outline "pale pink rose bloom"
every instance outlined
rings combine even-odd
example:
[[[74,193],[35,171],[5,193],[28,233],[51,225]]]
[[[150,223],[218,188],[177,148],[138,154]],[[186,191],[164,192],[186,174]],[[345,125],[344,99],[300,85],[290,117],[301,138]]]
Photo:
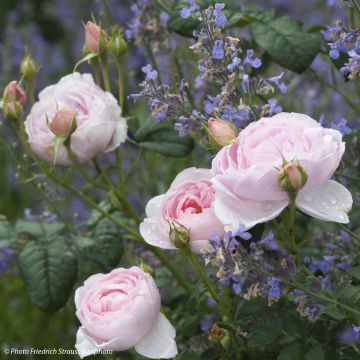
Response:
[[[177,355],[177,347],[175,341],[175,329],[160,311],[161,301],[159,291],[152,277],[136,266],[129,269],[121,268],[114,270],[107,274],[98,274],[91,276],[85,281],[83,286],[77,289],[75,295],[76,314],[82,325],[77,332],[76,347],[81,358],[95,353],[103,349],[118,351],[128,350],[133,347],[140,354],[149,358],[157,359],[162,358],[171,358]]]
[[[91,74],[84,74],[74,73],[64,77],[56,84],[45,88],[39,95],[39,100],[32,108],[25,122],[25,126],[28,137],[28,141],[32,149],[41,159],[53,163],[55,150],[54,145],[55,134],[49,128],[58,110],[63,108],[72,109],[76,114],[76,130],[71,136],[71,147],[79,162],[85,162],[95,157],[100,153],[112,151],[126,140],[127,132],[126,120],[121,117],[121,109],[113,95],[104,91],[95,84]],[[55,163],[61,165],[72,165],[66,150],[62,144]]]
[[[330,179],[337,168],[344,152],[345,148],[341,133],[335,130],[322,128],[319,123],[306,115],[294,113],[281,113],[269,118],[264,118],[252,123],[241,131],[235,143],[224,147],[215,157],[212,164],[213,183],[216,189],[215,212],[227,230],[236,230],[241,222],[248,229],[259,223],[265,222],[278,216],[288,204],[288,197],[286,192],[280,189],[278,182],[279,169],[282,165],[283,157],[288,161],[296,160],[304,169],[308,175],[308,179],[304,187],[300,190],[296,199],[296,205],[298,209],[311,216],[321,220],[345,223],[349,221],[347,214],[350,210],[352,205],[352,196],[344,186]]]
[[[169,223],[180,224],[189,230],[190,238],[190,246],[193,252],[198,252],[208,245],[208,239],[210,234],[216,234],[220,236],[224,235],[224,228],[215,215],[213,207],[215,196],[215,190],[211,182],[211,175],[209,169],[198,169],[193,167],[186,169],[179,173],[166,193],[155,197],[149,201],[146,207],[146,213],[147,217],[140,225],[140,232],[146,242],[152,245],[167,249],[176,249],[169,237],[170,228]]]

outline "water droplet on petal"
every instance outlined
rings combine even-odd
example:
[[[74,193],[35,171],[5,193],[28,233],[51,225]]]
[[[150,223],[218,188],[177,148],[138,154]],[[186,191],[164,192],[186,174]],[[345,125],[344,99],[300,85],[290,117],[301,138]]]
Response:
[[[331,198],[330,201],[331,204],[336,205],[338,203],[338,199],[334,198]]]

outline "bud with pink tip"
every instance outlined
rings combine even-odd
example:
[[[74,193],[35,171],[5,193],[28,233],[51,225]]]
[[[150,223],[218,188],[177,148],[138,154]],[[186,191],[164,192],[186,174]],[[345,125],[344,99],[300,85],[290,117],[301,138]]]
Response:
[[[26,94],[22,87],[14,80],[9,83],[6,87],[4,91],[3,97],[6,102],[16,100],[20,105],[24,106],[26,102],[27,98]]]
[[[63,137],[67,137],[71,135],[75,131],[77,126],[76,121],[76,113],[74,109],[64,107],[58,110],[55,115],[50,125],[50,129],[56,136]]]
[[[220,148],[227,145],[232,142],[236,138],[238,134],[236,129],[230,122],[214,118],[210,118],[208,121],[208,129],[209,133],[210,141],[216,148]]]
[[[19,119],[23,114],[23,107],[21,103],[15,100],[12,100],[4,102],[3,108],[3,112],[5,116],[8,120],[15,121]]]
[[[30,82],[34,80],[40,69],[40,65],[32,58],[30,54],[26,54],[21,62],[20,67],[20,71],[22,75],[26,80]]]
[[[87,48],[90,52],[96,53],[100,53],[102,52],[102,48],[101,44],[103,36],[104,36],[101,27],[97,25],[90,21],[88,21],[85,26],[85,44]]]
[[[303,188],[307,181],[308,177],[305,171],[301,165],[297,162],[288,162],[284,161],[283,166],[280,171],[278,181],[280,188],[284,190],[289,193],[296,193]]]

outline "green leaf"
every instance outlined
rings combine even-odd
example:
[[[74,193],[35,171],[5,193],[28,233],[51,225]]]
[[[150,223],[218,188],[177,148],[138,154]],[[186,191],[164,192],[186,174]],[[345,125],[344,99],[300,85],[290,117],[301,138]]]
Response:
[[[7,221],[3,220],[4,221],[0,221],[0,247],[6,246],[8,245],[15,240],[16,240],[16,234],[12,225]]]
[[[356,267],[347,269],[346,272],[353,277],[358,280],[360,280],[360,266],[358,266]]]
[[[324,351],[322,347],[319,343],[314,343],[316,344],[311,345],[309,349],[306,351],[304,360],[325,360],[325,355]]]
[[[33,221],[19,220],[15,226],[15,231],[18,233],[25,233],[29,234],[32,238],[36,239],[39,238],[43,238],[48,239],[57,235],[64,229],[64,224],[58,222],[46,223],[38,221]]]
[[[277,360],[302,360],[302,343],[299,341],[295,341],[286,345],[281,351],[277,358]]]
[[[272,343],[278,338],[280,334],[279,330],[273,327],[259,327],[261,328],[257,328],[249,334],[248,341],[248,345],[251,347],[255,347],[267,345]]]
[[[70,295],[76,279],[77,271],[77,261],[75,256],[69,249],[64,242],[58,241],[49,244],[45,244],[38,242],[30,241],[21,252],[19,256],[19,264],[20,272],[31,301],[36,306],[40,309],[47,312],[54,312],[63,306],[66,302]]]
[[[251,25],[251,29],[254,39],[262,48],[266,50],[275,61],[286,68],[299,73],[305,71],[309,66],[320,49],[321,39],[319,33],[311,33],[304,31],[296,21],[287,16],[285,16],[269,22],[255,22]]]
[[[113,268],[117,266],[123,254],[123,242],[121,237],[118,232],[110,228],[107,221],[102,221],[89,236],[83,236],[75,238],[75,244],[81,253],[83,255],[88,259],[108,268]]]
[[[163,155],[175,157],[184,157],[190,154],[194,147],[194,141],[191,137],[185,136],[187,137],[180,138],[178,134],[175,130],[168,128],[161,128],[154,131],[147,135],[143,141],[139,143],[139,146],[152,151],[157,152]]]
[[[176,360],[201,360],[201,356],[200,354],[188,351],[186,351],[181,353],[176,356]]]
[[[331,304],[324,309],[324,313],[338,321],[342,320],[346,318],[346,315],[344,311],[339,307],[334,304]]]

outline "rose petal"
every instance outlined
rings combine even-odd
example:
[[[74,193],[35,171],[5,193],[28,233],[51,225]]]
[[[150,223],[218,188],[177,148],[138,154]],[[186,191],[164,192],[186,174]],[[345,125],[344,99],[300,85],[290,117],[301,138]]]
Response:
[[[148,244],[159,247],[165,249],[176,249],[170,240],[167,231],[166,233],[167,226],[163,226],[160,220],[156,220],[147,218],[140,224],[139,230],[141,235]]]
[[[155,196],[154,198],[150,199],[146,206],[146,209],[145,209],[147,217],[150,218],[154,218],[152,219],[158,218],[162,216],[161,211],[161,207],[165,194],[161,194],[163,195]]]
[[[177,348],[176,343],[174,339],[176,335],[176,330],[165,316],[161,313],[159,313],[158,317],[153,326],[150,330],[134,347],[139,354],[149,358],[155,359],[159,359],[163,358],[168,359],[176,356],[178,352]]]
[[[88,335],[83,327],[80,327],[77,332],[76,338],[76,342],[75,347],[77,351],[79,356],[81,359],[87,356],[92,355],[98,352],[99,350],[95,344],[94,340],[90,337]]]
[[[224,225],[226,231],[236,231],[238,228],[240,223],[244,225],[248,229],[259,223],[262,223],[277,217],[288,204],[288,200],[276,201],[247,201],[224,194],[216,196],[214,207],[215,214]]]
[[[330,180],[320,185],[318,185],[300,192],[296,200],[296,204],[299,209],[305,213],[315,218],[326,221],[332,221],[340,223],[348,223],[349,219],[347,214],[351,209],[353,200],[350,192],[342,185],[335,181]]]
[[[177,175],[172,183],[170,187],[171,188],[180,184],[187,181],[196,181],[202,179],[210,179],[211,177],[210,169],[200,168],[191,167],[184,170]]]

